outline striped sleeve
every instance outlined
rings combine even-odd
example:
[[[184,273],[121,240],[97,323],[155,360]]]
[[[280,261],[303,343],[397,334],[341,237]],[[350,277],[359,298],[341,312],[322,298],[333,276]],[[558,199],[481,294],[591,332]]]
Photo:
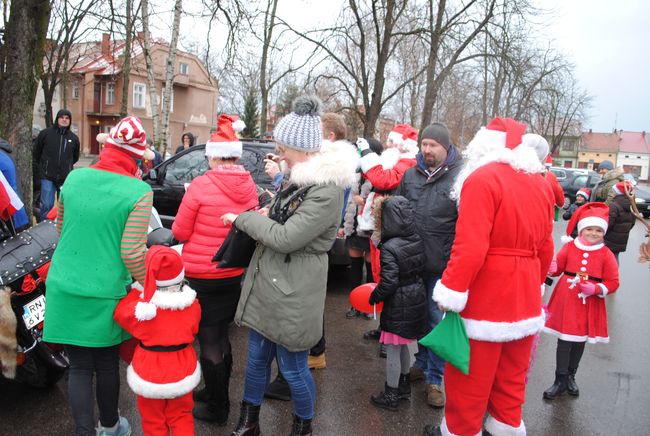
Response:
[[[124,263],[134,280],[137,280],[140,284],[144,283],[145,269],[146,240],[147,236],[148,225],[151,213],[153,197],[153,193],[150,191],[145,194],[137,201],[126,222],[121,242],[121,256]]]
[[[58,234],[60,235],[62,230],[64,215],[64,210],[63,197],[61,196],[60,195],[57,204],[57,214],[55,222],[55,228]]]

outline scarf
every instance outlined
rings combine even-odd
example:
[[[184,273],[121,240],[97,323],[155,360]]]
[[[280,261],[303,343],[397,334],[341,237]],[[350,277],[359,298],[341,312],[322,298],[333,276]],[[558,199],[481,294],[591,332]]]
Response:
[[[104,148],[100,153],[98,162],[90,166],[90,168],[101,170],[123,175],[128,177],[141,178],[141,171],[134,159],[128,156],[124,153],[118,150],[110,148]]]

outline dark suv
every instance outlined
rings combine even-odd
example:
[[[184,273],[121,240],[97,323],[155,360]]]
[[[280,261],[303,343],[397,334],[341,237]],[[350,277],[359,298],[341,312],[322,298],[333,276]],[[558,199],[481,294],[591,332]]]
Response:
[[[195,178],[208,170],[208,164],[205,154],[205,144],[194,146],[171,157],[153,169],[144,177],[145,181],[151,185],[154,197],[153,204],[160,216],[162,222],[165,227],[171,228],[185,191],[185,185],[190,183]],[[248,141],[243,141],[243,152],[240,162],[251,174],[253,179],[260,190],[268,189],[273,190],[271,178],[266,175],[264,169],[264,159],[266,154],[274,151],[275,144],[270,141]]]
[[[564,208],[566,208],[575,201],[575,197],[578,190],[585,187],[591,190],[594,188],[601,179],[600,175],[596,172],[584,169],[562,168],[551,167],[551,171],[556,175],[559,183],[563,189],[565,198]]]

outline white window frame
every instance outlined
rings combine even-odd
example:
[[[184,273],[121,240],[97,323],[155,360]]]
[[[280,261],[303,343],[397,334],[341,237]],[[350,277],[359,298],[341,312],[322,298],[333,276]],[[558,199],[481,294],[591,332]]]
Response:
[[[115,83],[111,82],[110,82],[106,84],[106,100],[105,104],[108,105],[114,105],[115,103]]]
[[[189,65],[188,63],[180,62],[179,65],[179,73],[182,75],[189,75]]]
[[[146,84],[139,82],[133,82],[133,108],[142,109],[146,108]]]
[[[80,95],[79,88],[79,83],[75,81],[75,82],[72,83],[71,90],[71,97],[74,99],[79,99],[79,93]]]

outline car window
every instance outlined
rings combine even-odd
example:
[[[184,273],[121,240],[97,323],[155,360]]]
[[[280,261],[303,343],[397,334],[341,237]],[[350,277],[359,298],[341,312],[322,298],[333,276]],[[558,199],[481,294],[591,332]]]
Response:
[[[572,183],[572,186],[579,189],[580,188],[585,187],[587,182],[588,176],[586,175],[578,175],[580,176],[576,176]]]
[[[174,184],[179,184],[190,183],[193,179],[207,171],[208,165],[203,149],[193,149],[189,152],[180,156],[168,164],[166,168],[166,174],[165,178],[167,182]]]
[[[561,170],[553,169],[551,169],[551,172],[555,175],[558,180],[562,180],[566,178],[566,172]]]
[[[262,151],[256,151],[245,149],[244,148],[240,162],[250,173],[255,183],[265,189],[268,189],[272,187],[272,182],[269,176],[264,171],[264,160],[265,156]]]

